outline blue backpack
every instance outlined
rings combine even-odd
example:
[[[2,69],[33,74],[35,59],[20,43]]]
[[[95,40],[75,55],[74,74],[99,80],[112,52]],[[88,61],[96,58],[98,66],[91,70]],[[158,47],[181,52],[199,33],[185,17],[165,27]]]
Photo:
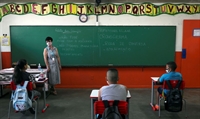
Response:
[[[24,111],[32,107],[32,102],[28,96],[28,92],[26,88],[28,83],[28,81],[25,81],[23,86],[22,86],[19,84],[18,84],[16,89],[14,93],[11,98],[13,99],[13,108],[17,111]]]

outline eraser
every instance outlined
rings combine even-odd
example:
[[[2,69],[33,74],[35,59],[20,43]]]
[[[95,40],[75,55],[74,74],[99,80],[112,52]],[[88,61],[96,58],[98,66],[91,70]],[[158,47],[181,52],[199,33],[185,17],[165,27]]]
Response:
[[[100,23],[96,22],[96,26],[100,25],[98,24]]]

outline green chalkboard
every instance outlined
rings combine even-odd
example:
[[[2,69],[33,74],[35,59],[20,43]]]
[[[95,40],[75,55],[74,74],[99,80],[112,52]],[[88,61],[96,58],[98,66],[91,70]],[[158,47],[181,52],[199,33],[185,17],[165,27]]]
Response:
[[[11,50],[12,62],[15,62],[20,59],[24,58],[28,60],[29,64],[36,64],[41,63],[44,67],[43,51],[46,46],[45,39],[47,36],[51,36],[53,39],[53,45],[58,48],[59,53],[61,58],[62,66],[112,66],[110,65],[117,66],[163,66],[169,61],[174,61],[175,53],[176,30],[176,26],[10,26]]]

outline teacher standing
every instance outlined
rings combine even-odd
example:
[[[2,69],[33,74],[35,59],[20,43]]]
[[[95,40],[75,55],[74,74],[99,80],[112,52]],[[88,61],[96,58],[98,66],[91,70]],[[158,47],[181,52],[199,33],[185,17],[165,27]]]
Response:
[[[57,90],[56,92],[55,86],[56,84],[60,84],[60,76],[61,64],[59,54],[57,48],[52,46],[53,39],[51,37],[47,37],[45,40],[47,45],[46,49],[45,47],[43,52],[44,60],[46,65],[47,71],[47,75],[50,87],[50,90],[52,94],[57,95]]]

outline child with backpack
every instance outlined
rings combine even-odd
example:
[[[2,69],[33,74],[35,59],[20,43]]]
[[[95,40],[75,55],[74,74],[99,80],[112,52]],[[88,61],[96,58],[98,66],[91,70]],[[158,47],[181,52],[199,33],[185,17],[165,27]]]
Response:
[[[127,90],[126,86],[122,85],[117,83],[119,79],[118,74],[118,70],[113,68],[108,70],[106,76],[106,80],[108,85],[101,87],[99,91],[98,98],[99,102],[101,100],[113,100],[126,101],[127,95]],[[103,114],[103,118],[102,117],[102,115],[100,115],[99,114],[98,119],[102,119],[101,118],[104,119],[104,115]],[[118,103],[115,103],[117,104],[113,106],[117,106]],[[124,119],[124,115],[120,115],[123,117]],[[106,104],[105,107],[107,107]],[[121,119],[120,116],[119,119]],[[111,107],[114,108],[116,107]]]
[[[26,60],[24,59],[22,59],[18,61],[14,69],[14,73],[12,79],[15,85],[20,85],[24,83],[26,87],[27,85],[27,83],[31,81],[33,85],[33,88],[36,88],[34,77],[27,72],[26,71],[27,67],[28,69],[28,64]],[[33,92],[29,92],[28,90],[27,94],[28,92],[28,96],[31,100],[31,97],[38,96],[40,97],[41,94],[39,94],[41,93],[35,90],[31,91]],[[33,108],[31,107],[30,106],[29,111],[33,114],[35,114],[35,112]],[[18,89],[17,87],[16,91]]]
[[[177,67],[176,63],[173,61],[166,63],[166,73],[161,76],[158,81],[158,83],[163,83],[164,81],[171,80],[182,80],[182,75],[178,72],[175,71]],[[165,90],[167,89],[163,90],[162,87],[158,87],[157,98],[157,104],[155,105],[155,109],[158,110],[160,109],[158,108],[160,108],[158,104],[159,100],[159,95],[163,93],[163,91],[164,91],[164,95],[167,96],[169,94],[170,90]]]

